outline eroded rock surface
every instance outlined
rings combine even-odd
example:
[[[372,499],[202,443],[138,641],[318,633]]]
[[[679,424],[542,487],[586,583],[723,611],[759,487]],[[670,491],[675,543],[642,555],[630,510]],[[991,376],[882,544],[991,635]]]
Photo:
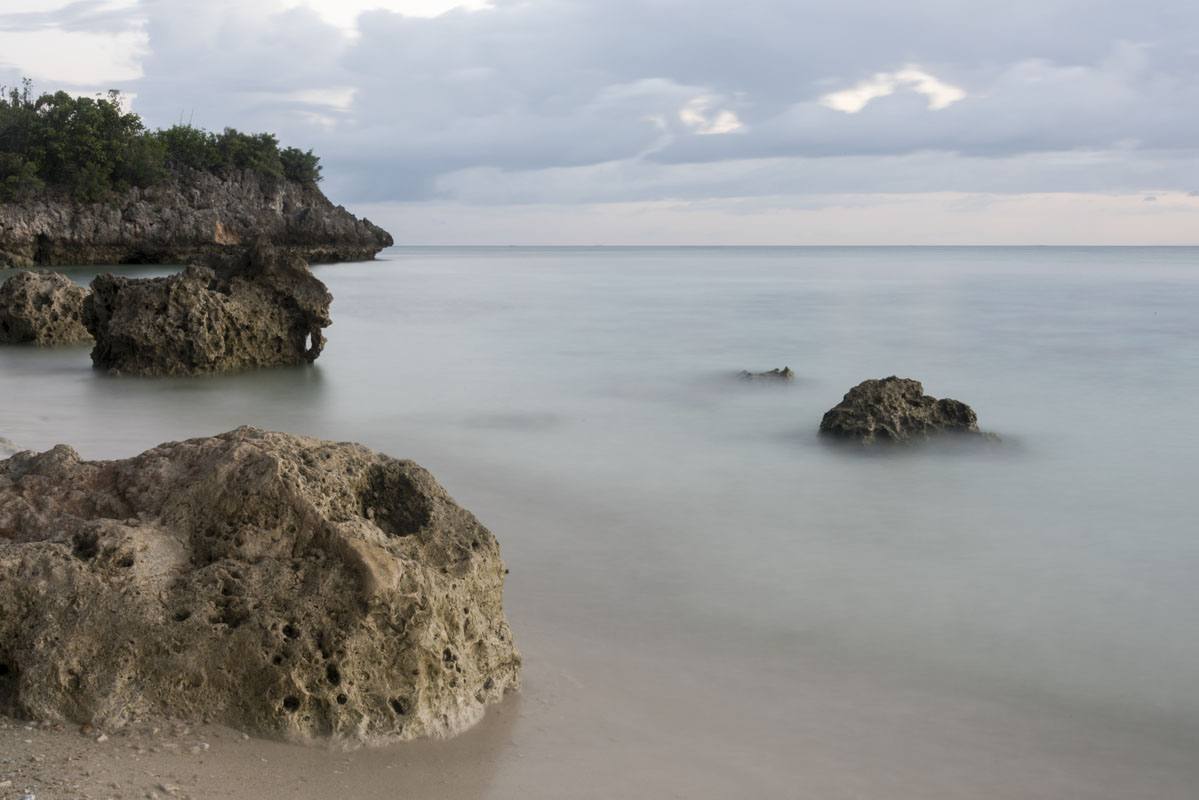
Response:
[[[852,388],[839,404],[825,414],[820,425],[820,433],[866,444],[881,442],[901,443],[927,439],[942,434],[980,435],[975,412],[965,403],[948,398],[938,399],[925,395],[921,383],[916,380],[892,376],[887,378],[867,380]]]
[[[205,171],[183,170],[164,183],[143,189],[136,188],[92,204],[50,191],[18,202],[0,203],[0,268],[42,265],[138,263],[189,263],[253,244],[260,237],[311,262],[371,259],[381,249],[394,243],[391,236],[381,228],[330,202],[317,186],[266,176],[248,170],[216,175]]]
[[[213,267],[190,266],[181,273],[163,278],[135,279],[108,274],[97,277],[84,307],[84,323],[97,341],[91,357],[95,366],[116,373],[150,375],[183,375],[312,362],[318,357],[326,341],[322,329],[331,324],[329,309],[332,298],[325,285],[310,272],[301,258],[261,245],[213,263]]]
[[[744,381],[755,382],[790,382],[794,380],[796,374],[788,367],[786,366],[781,369],[777,368],[762,372],[752,372],[745,369],[738,374],[738,378]]]
[[[90,341],[91,336],[82,321],[82,310],[88,290],[61,274],[48,272],[22,272],[10,276],[0,287],[0,343],[35,343],[39,345],[69,344]]]
[[[243,428],[218,436],[166,444],[124,461],[86,462],[64,444],[40,454],[25,451],[0,462],[0,714],[117,729],[141,718],[207,719],[262,735],[297,740],[328,736],[374,741],[454,734],[469,726],[519,681],[520,660],[501,606],[505,571],[495,538],[421,467],[356,446]]]

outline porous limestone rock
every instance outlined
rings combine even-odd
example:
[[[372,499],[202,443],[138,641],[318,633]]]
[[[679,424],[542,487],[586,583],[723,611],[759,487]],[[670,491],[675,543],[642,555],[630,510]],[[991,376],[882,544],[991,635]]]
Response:
[[[0,343],[35,343],[39,345],[69,344],[90,341],[92,337],[82,323],[82,309],[88,290],[61,274],[48,272],[20,272],[9,277],[0,287]]]
[[[882,442],[902,443],[915,441],[946,433],[980,435],[975,412],[965,403],[948,398],[938,399],[925,395],[921,383],[916,380],[892,376],[887,378],[867,380],[852,388],[839,404],[825,414],[819,427],[822,434],[867,444]]]
[[[227,258],[213,261],[214,267],[187,267],[182,273],[162,278],[135,279],[107,274],[96,277],[84,308],[84,323],[97,341],[91,356],[95,366],[115,373],[150,375],[182,375],[311,362],[318,357],[326,340],[321,330],[332,323],[328,312],[333,297],[300,258],[261,244]]]
[[[317,185],[264,175],[248,170],[232,170],[220,175],[182,168],[161,184],[116,193],[100,202],[84,202],[51,190],[17,201],[0,203],[0,268],[39,265],[137,263],[189,263],[250,245],[260,237],[311,262],[371,259],[381,249],[394,244],[391,236],[381,228],[328,201]]]
[[[0,462],[0,714],[114,730],[146,719],[210,720],[264,736],[300,741],[321,737],[374,742],[456,734],[480,719],[486,706],[518,686],[521,661],[501,606],[505,571],[496,538],[420,467],[358,446],[245,428],[213,437],[163,444],[129,460],[88,462],[64,444],[43,453],[23,452]]]
[[[762,372],[753,372],[746,370],[741,371],[738,375],[740,380],[752,382],[789,382],[794,380],[795,374],[789,367],[786,366],[781,369],[777,368]]]

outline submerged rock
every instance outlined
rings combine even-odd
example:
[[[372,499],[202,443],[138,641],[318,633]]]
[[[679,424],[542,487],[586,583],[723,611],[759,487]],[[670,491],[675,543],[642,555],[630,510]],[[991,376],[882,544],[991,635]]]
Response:
[[[328,312],[333,297],[300,258],[260,245],[238,255],[214,262],[216,268],[191,266],[176,275],[162,278],[134,279],[107,274],[96,277],[84,308],[84,322],[97,341],[91,357],[95,366],[116,373],[150,375],[182,375],[313,362],[319,355],[326,340],[321,330],[332,323]]]
[[[916,380],[892,376],[882,379],[864,381],[850,390],[839,404],[825,414],[820,425],[820,433],[866,444],[881,442],[907,442],[947,433],[980,435],[975,412],[967,404],[951,399],[938,399],[925,395],[921,383]]]
[[[11,440],[0,436],[0,458],[5,458],[19,451],[20,448]]]
[[[780,369],[778,368],[763,372],[752,372],[745,369],[738,374],[738,378],[744,381],[757,382],[789,382],[794,380],[795,374],[789,367],[786,366]]]
[[[0,714],[114,730],[142,718],[206,719],[262,735],[301,741],[319,736],[374,741],[457,734],[518,683],[521,661],[501,606],[505,571],[495,537],[418,465],[381,455],[361,446],[243,428],[222,435],[160,445],[134,458],[90,463],[64,444],[40,454],[27,451],[0,462]]]
[[[0,287],[0,343],[35,343],[39,345],[69,344],[90,341],[92,337],[82,323],[83,306],[88,290],[72,281],[65,275],[49,272],[21,272],[11,276]]]

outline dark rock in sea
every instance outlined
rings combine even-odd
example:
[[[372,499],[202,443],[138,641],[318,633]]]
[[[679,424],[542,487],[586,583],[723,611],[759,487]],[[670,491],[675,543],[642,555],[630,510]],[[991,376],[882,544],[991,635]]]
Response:
[[[206,171],[184,170],[162,184],[143,189],[135,188],[97,203],[83,202],[52,190],[17,202],[0,203],[0,268],[40,265],[136,263],[194,263],[265,238],[271,244],[313,262],[366,260],[394,242],[388,233],[367,220],[356,218],[341,206],[334,206],[315,184],[297,182],[245,170],[219,176]]]
[[[938,399],[925,395],[921,383],[916,380],[892,376],[878,380],[867,380],[852,388],[839,404],[825,414],[820,425],[820,432],[825,435],[855,441],[866,445],[880,442],[903,443],[922,440],[942,434],[956,434],[993,437],[979,432],[976,413],[967,404],[951,399]]]
[[[163,444],[131,459],[85,462],[67,445],[0,460],[0,715],[118,730],[144,719],[209,720],[261,735],[299,741],[328,737],[376,742],[455,734],[470,726],[519,682],[521,660],[501,605],[505,571],[496,538],[419,466],[359,446],[244,428],[217,436]]]
[[[324,284],[311,273],[301,258],[261,245],[214,262],[212,267],[193,266],[174,276],[139,280],[107,274],[96,277],[84,307],[84,322],[97,341],[91,355],[95,366],[115,373],[147,375],[184,375],[311,362],[318,357],[326,340],[321,330],[331,324],[329,310],[332,298]]]
[[[21,272],[11,276],[0,287],[0,343],[35,343],[39,345],[69,344],[90,341],[92,337],[82,323],[82,310],[88,291],[61,274],[46,272]]]
[[[786,366],[780,369],[776,368],[768,371],[755,373],[745,370],[738,373],[738,378],[745,381],[756,382],[789,382],[794,380],[796,374],[788,367]]]

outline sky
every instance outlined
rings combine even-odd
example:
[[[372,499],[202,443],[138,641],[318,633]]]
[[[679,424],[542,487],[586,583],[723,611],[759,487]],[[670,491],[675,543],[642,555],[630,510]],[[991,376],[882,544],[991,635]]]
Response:
[[[1199,244],[1199,4],[1184,0],[1139,4],[1121,0],[838,0],[204,0],[0,0],[0,85],[31,76],[37,89],[89,93],[119,88],[151,127],[186,122],[214,129],[266,130],[322,156],[329,197],[381,224],[406,244]]]

